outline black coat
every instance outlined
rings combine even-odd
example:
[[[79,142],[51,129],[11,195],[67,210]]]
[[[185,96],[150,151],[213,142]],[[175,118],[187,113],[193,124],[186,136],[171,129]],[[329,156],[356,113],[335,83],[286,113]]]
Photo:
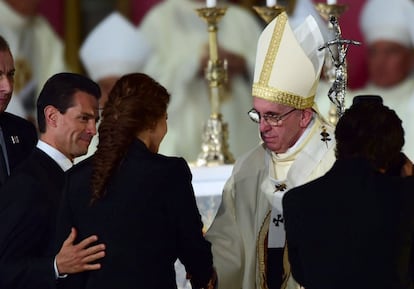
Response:
[[[72,225],[78,229],[79,240],[96,233],[100,241],[106,245],[106,256],[99,262],[103,265],[100,270],[69,276],[61,282],[64,288],[91,288],[108,289],[119,288],[126,289],[141,288],[150,289],[157,288],[161,289],[176,288],[174,264],[178,257],[192,277],[202,283],[208,281],[212,268],[212,256],[209,242],[203,238],[201,217],[198,211],[191,182],[191,173],[187,164],[182,158],[168,157],[150,152],[143,143],[137,140],[131,146],[120,166],[113,176],[108,186],[106,196],[90,207],[91,190],[89,181],[91,177],[91,158],[72,168],[69,172],[61,218],[58,223],[59,233],[58,244],[66,237]]]
[[[0,233],[0,289],[46,289],[55,287],[55,275],[53,265],[54,253],[53,253],[56,224],[57,209],[60,202],[62,189],[64,181],[64,173],[57,163],[41,150],[35,148],[30,156],[19,166],[0,190],[0,214],[1,218]]]
[[[38,138],[36,129],[33,124],[26,120],[15,115],[6,112],[0,113],[0,126],[2,130],[8,156],[9,167],[11,172],[17,167],[17,165],[29,156],[36,144]]]
[[[307,289],[314,289],[368,288],[383,289],[411,288],[408,273],[409,259],[414,231],[414,185],[412,178],[391,177],[374,171],[367,162],[360,160],[336,161],[331,170],[324,176],[309,183],[291,190],[283,197],[283,208],[287,236],[288,251],[293,277]]]

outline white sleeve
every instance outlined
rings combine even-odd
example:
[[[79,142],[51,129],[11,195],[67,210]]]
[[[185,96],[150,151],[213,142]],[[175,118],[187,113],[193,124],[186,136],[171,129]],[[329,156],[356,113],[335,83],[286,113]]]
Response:
[[[234,191],[233,177],[230,178],[225,185],[222,196],[222,201],[215,218],[211,226],[206,233],[206,239],[212,243],[213,261],[218,275],[218,289],[238,289],[242,287],[244,254],[242,239],[237,223],[235,214]]]

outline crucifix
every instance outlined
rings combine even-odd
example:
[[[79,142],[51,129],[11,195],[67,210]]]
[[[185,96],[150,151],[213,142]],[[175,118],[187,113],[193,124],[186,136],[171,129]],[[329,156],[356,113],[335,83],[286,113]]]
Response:
[[[335,69],[335,78],[330,89],[329,88],[328,96],[331,102],[336,106],[337,110],[337,117],[340,118],[343,114],[345,110],[345,98],[347,83],[347,70],[346,57],[349,45],[360,45],[361,43],[357,41],[345,39],[342,38],[341,30],[337,19],[334,15],[330,15],[329,20],[332,25],[335,36],[333,40],[327,42],[319,48],[319,50],[328,49],[330,55]]]

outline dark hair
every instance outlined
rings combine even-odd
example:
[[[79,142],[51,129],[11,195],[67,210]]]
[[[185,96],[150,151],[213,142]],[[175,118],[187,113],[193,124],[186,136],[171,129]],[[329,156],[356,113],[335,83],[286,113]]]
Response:
[[[361,158],[367,159],[377,169],[388,169],[395,161],[399,160],[401,150],[404,144],[404,131],[402,127],[402,121],[397,115],[395,111],[382,104],[382,99],[377,96],[370,97],[366,96],[362,96],[354,100],[353,104],[338,121],[335,132],[336,142],[336,155],[337,159]]]
[[[101,94],[99,86],[95,82],[88,78],[79,74],[65,72],[56,74],[49,78],[43,87],[37,101],[37,116],[38,126],[40,133],[44,133],[46,130],[46,126],[44,112],[44,108],[49,105],[51,105],[58,109],[61,113],[65,113],[67,109],[74,105],[73,98],[76,92],[80,91],[85,92],[94,96],[98,99],[100,98]]]
[[[145,74],[140,73],[126,74],[118,80],[115,84],[109,95],[102,114],[102,121],[99,126],[99,141],[98,146],[93,158],[92,191],[92,203],[101,198],[105,193],[105,188],[111,175],[113,174],[121,162],[128,148],[137,137],[138,133],[146,129],[154,127],[158,120],[165,116],[169,102],[170,96],[166,89],[154,80]]]
[[[5,51],[9,51],[10,53],[10,48],[8,43],[3,36],[0,35],[0,51],[5,52]]]

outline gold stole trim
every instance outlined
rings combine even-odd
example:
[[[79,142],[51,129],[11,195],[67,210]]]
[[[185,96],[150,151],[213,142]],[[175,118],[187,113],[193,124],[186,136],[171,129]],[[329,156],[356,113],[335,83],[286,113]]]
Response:
[[[258,235],[256,248],[257,252],[258,268],[259,280],[261,289],[268,289],[267,278],[267,263],[268,233],[270,221],[271,214],[271,210],[269,210],[263,222]],[[283,255],[283,279],[281,287],[282,289],[287,287],[287,283],[290,275],[291,274],[290,265],[288,258],[287,242],[285,243]]]
[[[257,248],[258,267],[260,284],[260,288],[264,289],[268,289],[267,280],[267,245],[269,225],[270,223],[271,210],[269,210],[267,214],[259,231],[259,232],[256,249]]]

